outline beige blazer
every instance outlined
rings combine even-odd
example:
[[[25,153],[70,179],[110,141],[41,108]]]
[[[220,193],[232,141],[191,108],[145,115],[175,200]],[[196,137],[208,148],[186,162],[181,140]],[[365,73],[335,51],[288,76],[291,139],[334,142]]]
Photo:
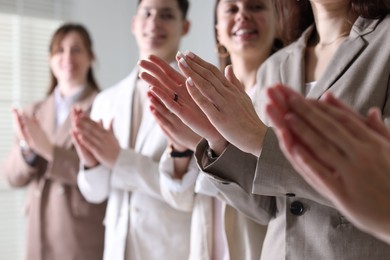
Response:
[[[31,260],[92,260],[101,259],[103,254],[103,242],[104,234],[103,219],[106,206],[105,201],[97,205],[88,203],[81,194],[77,186],[77,177],[79,162],[76,152],[72,144],[70,133],[71,127],[71,121],[69,116],[57,130],[55,126],[55,103],[53,94],[41,102],[32,105],[26,112],[31,115],[36,115],[44,130],[55,146],[52,164],[41,158],[36,167],[31,167],[26,164],[21,155],[17,140],[2,165],[1,170],[6,177],[10,185],[17,187],[29,186],[26,208],[27,226],[26,259]],[[88,89],[76,104],[84,110],[89,111],[96,93],[93,89]]]
[[[201,141],[196,153],[199,164],[203,170],[208,172],[211,179],[231,201],[235,207],[261,222],[269,225],[263,248],[262,259],[372,259],[390,259],[390,246],[358,230],[327,201],[308,185],[293,169],[280,150],[274,131],[270,127],[266,134],[260,159],[246,154],[230,145],[214,163],[209,161],[205,152],[207,144]],[[306,97],[318,99],[327,91],[331,91],[338,98],[351,105],[359,112],[366,113],[369,108],[375,106],[381,108],[385,122],[390,124],[390,105],[389,100],[390,50],[389,46],[390,38],[390,15],[381,20],[358,18],[351,31],[349,38],[342,44],[333,58],[323,76]],[[314,27],[308,29],[298,41],[277,53],[264,64],[259,71],[257,80],[259,87],[255,104],[261,118],[267,123],[267,119],[261,111],[261,106],[264,100],[261,90],[279,81],[290,86],[299,92],[304,93],[304,56],[306,44]],[[241,174],[236,174],[239,169]]]

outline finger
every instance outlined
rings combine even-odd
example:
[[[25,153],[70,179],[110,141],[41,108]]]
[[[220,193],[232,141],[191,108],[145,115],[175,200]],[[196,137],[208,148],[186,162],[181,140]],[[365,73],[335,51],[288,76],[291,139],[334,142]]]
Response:
[[[336,98],[334,97],[332,93],[328,92],[326,92],[321,98],[320,100],[326,103],[338,108],[343,111],[343,113],[347,116],[358,117],[360,120],[365,121],[365,118],[361,115],[356,113],[353,109]]]
[[[296,145],[292,150],[291,156],[295,164],[295,167],[302,177],[314,188],[318,191],[324,196],[333,201],[334,195],[331,194],[343,196],[344,191],[343,182],[341,178],[342,176],[325,166],[313,156],[311,152],[300,145]]]
[[[79,150],[79,154],[81,155],[85,154],[88,150],[85,147],[81,142],[79,136],[79,135],[76,131],[72,131],[71,134],[72,138],[72,142],[75,147],[78,152]]]
[[[304,96],[301,94],[295,91],[289,87],[284,85],[280,83],[276,83],[272,89],[275,91],[271,91],[270,95],[274,102],[276,102],[281,109],[286,112],[290,109],[288,106],[288,99],[295,97],[295,98],[304,100]]]
[[[381,112],[379,108],[370,108],[367,115],[367,124],[369,127],[388,140],[390,140],[390,130],[384,123],[382,117]]]
[[[152,95],[151,94],[149,98],[150,102],[150,108],[153,108],[153,110],[159,113],[163,117],[167,120],[169,120],[169,118],[176,117],[176,115],[175,115],[169,111],[159,99]],[[179,118],[178,120],[180,120]]]
[[[229,82],[228,81],[220,70],[219,68],[208,62],[207,62],[196,55],[192,52],[188,51],[186,51],[185,55],[180,52],[178,52],[177,59],[179,58],[179,63],[181,63],[180,60],[185,61],[193,71],[194,72],[204,76],[205,80],[210,78],[210,76],[215,77],[217,81],[215,82],[221,82],[225,84]],[[185,75],[187,76],[187,78],[192,75]]]
[[[305,121],[301,119],[294,114],[287,114],[285,118],[287,126],[294,135],[299,141],[303,145],[309,149],[315,157],[325,165],[332,168],[341,167],[345,167],[346,156],[344,152],[337,146],[331,142],[330,142],[319,132]]]
[[[194,82],[199,90],[199,94],[200,93],[206,98],[213,102],[222,96],[217,90],[217,89],[213,84],[219,85],[220,83],[212,74],[210,71],[206,71],[201,75],[192,70],[184,58],[179,59],[179,67],[184,74]]]
[[[108,131],[112,133],[114,133],[113,125],[114,119],[115,118],[112,118],[109,123]]]
[[[187,79],[186,84],[187,89],[190,94],[192,98],[198,106],[208,118],[211,122],[213,122],[212,118],[214,118],[218,117],[218,113],[219,111],[217,107],[207,98],[205,97],[198,87],[196,87],[191,77]]]
[[[364,140],[372,140],[373,136],[367,124],[367,119],[357,113],[353,111],[347,111],[338,107],[332,106],[319,102],[314,101],[314,105],[321,110],[326,117],[333,119],[335,127],[342,128],[346,131],[351,140],[353,139]],[[341,137],[335,136],[335,139],[340,139]]]
[[[289,109],[288,104],[288,100],[289,98],[294,96],[297,98],[305,99],[301,95],[286,87],[278,83],[266,89],[265,90],[265,94],[267,98],[267,104],[269,104],[280,113],[283,115],[288,112]]]
[[[288,104],[292,111],[300,118],[305,121],[314,137],[314,133],[321,138],[326,142],[330,142],[333,146],[347,154],[349,154],[350,149],[356,146],[356,138],[353,137],[349,131],[336,120],[320,109],[315,104],[310,102],[306,100],[303,100],[295,96],[288,99]],[[329,110],[333,107],[328,106]],[[316,104],[321,105],[318,101]],[[302,129],[303,131],[306,129]]]
[[[265,109],[264,110],[266,114],[266,115],[270,121],[271,125],[279,129],[286,128],[285,118],[284,117],[285,113],[281,111],[277,105],[274,104],[276,103],[269,103],[265,105]]]
[[[105,139],[106,130],[102,127],[102,122],[95,122],[89,119],[84,119],[80,121],[79,126],[77,130],[80,136],[81,136],[83,140],[88,140],[89,144],[95,148],[93,149],[99,149],[102,145],[102,140],[106,140]]]
[[[245,87],[244,86],[238,79],[235,75],[233,71],[233,69],[232,65],[228,65],[225,69],[225,76],[229,81],[231,83],[238,89],[242,91],[245,91]]]
[[[25,135],[24,124],[23,120],[22,120],[20,112],[15,108],[13,108],[12,111],[13,120],[14,120],[19,140],[20,139],[25,139]]]
[[[181,106],[180,102],[176,102],[174,99],[174,93],[168,93],[162,89],[157,87],[152,86],[149,90],[148,94],[149,98],[154,97],[158,98],[161,102],[167,109],[173,113],[174,113],[180,117],[181,115]]]
[[[84,150],[86,150],[95,155],[100,149],[100,142],[97,142],[96,139],[90,137],[92,136],[88,135],[84,135],[80,133],[78,133],[78,138],[80,145],[86,149]]]
[[[151,85],[166,88],[176,92],[179,85],[185,81],[185,79],[181,74],[180,76],[182,80],[179,84],[174,80],[168,76],[169,75],[158,67],[158,66],[151,62],[146,60],[142,60],[139,62],[139,66],[143,68],[145,70],[139,74],[140,78],[144,80]]]
[[[149,60],[155,64],[171,79],[177,84],[181,84],[185,81],[185,77],[168,64],[163,60],[155,55],[150,55],[149,58]]]
[[[177,130],[170,120],[167,119],[167,116],[162,114],[158,111],[151,107],[151,111],[155,118],[157,122],[169,140],[174,141],[172,142],[178,143],[178,138],[176,138],[176,136],[175,131]],[[171,116],[176,116],[172,114]]]

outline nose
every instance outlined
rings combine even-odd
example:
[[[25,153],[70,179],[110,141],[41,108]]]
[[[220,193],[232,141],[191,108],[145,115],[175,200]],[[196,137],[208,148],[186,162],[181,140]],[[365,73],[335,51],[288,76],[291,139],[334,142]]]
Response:
[[[72,51],[70,51],[72,50],[67,48],[65,49],[64,50],[62,55],[62,59],[64,62],[68,62],[72,61],[73,55]]]
[[[150,29],[154,29],[158,26],[159,22],[159,18],[158,14],[152,14],[148,20],[148,23],[147,23]]]
[[[240,8],[236,14],[236,21],[244,21],[249,19],[250,17],[250,12],[246,9],[248,8]]]

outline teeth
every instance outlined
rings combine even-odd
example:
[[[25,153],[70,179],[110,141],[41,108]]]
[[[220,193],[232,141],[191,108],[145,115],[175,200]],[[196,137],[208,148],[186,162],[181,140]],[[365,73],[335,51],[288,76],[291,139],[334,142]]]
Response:
[[[240,29],[236,31],[235,34],[235,35],[240,36],[245,34],[249,34],[254,32],[254,30],[246,29]]]

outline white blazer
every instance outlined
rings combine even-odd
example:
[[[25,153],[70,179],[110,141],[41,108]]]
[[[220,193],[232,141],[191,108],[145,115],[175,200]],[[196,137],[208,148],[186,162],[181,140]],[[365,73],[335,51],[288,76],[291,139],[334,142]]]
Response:
[[[123,260],[125,255],[126,239],[130,224],[131,255],[133,259],[144,260],[151,260],[164,258],[181,260],[188,258],[191,214],[177,210],[170,206],[164,201],[160,191],[159,178],[159,161],[167,144],[165,136],[149,111],[144,113],[134,149],[128,148],[130,133],[133,94],[139,69],[135,68],[130,75],[116,85],[104,91],[97,96],[92,107],[91,116],[93,120],[101,119],[106,127],[112,118],[114,119],[113,128],[122,150],[112,171],[102,165],[85,171],[82,166],[78,176],[78,185],[83,195],[89,202],[98,203],[108,199],[108,203],[105,218],[105,239],[104,260]]]
[[[168,148],[160,161],[160,179],[161,191],[164,197],[169,204],[178,209],[188,211],[192,211],[190,253],[188,260],[213,260],[213,235],[214,231],[213,202],[213,197],[222,201],[221,217],[222,231],[226,239],[229,260],[259,260],[261,255],[262,245],[266,232],[266,226],[260,225],[224,202],[229,201],[219,192],[211,181],[199,169],[193,157],[191,160],[187,171],[182,180],[172,178],[174,170],[174,163],[172,158],[168,156],[169,150]]]

